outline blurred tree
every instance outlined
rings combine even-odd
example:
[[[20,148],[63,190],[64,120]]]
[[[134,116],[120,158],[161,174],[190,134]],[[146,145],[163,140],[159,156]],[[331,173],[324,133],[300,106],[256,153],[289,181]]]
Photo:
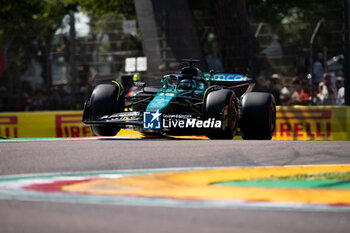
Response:
[[[246,59],[243,55],[248,53],[247,49],[253,49],[252,43],[244,43],[244,39],[240,41],[239,37],[244,38],[247,33],[244,29],[247,25],[246,18],[248,18],[250,25],[261,22],[272,25],[270,34],[276,34],[276,39],[283,45],[287,45],[290,51],[285,50],[282,52],[292,52],[291,56],[300,51],[304,51],[309,47],[310,37],[319,19],[323,18],[328,22],[322,25],[322,29],[319,36],[316,41],[316,46],[322,49],[323,46],[332,47],[331,43],[337,43],[341,42],[341,35],[334,33],[329,33],[337,30],[341,30],[342,18],[342,0],[336,0],[332,1],[324,0],[296,0],[294,1],[286,0],[188,0],[193,11],[200,34],[207,38],[204,42],[204,50],[206,55],[212,53],[212,49],[214,49],[225,65],[226,70],[233,68],[239,63],[247,64]],[[236,56],[242,56],[243,60],[232,61]],[[233,49],[233,44],[237,44],[237,48]],[[257,49],[257,52],[261,51],[264,47]],[[216,40],[208,40],[213,37]],[[204,31],[209,27],[209,31]],[[245,3],[246,7],[242,7]]]
[[[300,58],[296,62],[300,65],[296,66],[290,62],[288,71],[296,74],[303,75],[308,72],[310,39],[318,21],[324,18],[324,22],[321,27],[320,31],[315,40],[315,53],[326,51],[329,58],[342,52],[342,27],[343,22],[342,18],[343,12],[343,0],[335,0],[331,1],[323,0],[296,0],[292,1],[286,0],[246,0],[250,15],[251,20],[256,23],[265,23],[271,25],[269,33],[275,36],[274,39],[278,41],[283,47],[283,54],[290,57],[296,57]],[[259,51],[265,48],[263,46]]]
[[[280,31],[277,32],[280,36],[279,40],[289,43],[297,48],[308,47],[312,32],[320,19],[325,19],[328,24],[324,25],[322,31],[325,32],[335,30],[342,27],[342,0],[334,0],[330,1],[324,0],[296,0],[292,1],[286,0],[267,0],[263,1],[257,0],[247,0],[247,4],[251,11],[252,17],[257,23],[261,22],[276,25],[287,25],[284,27],[279,27]],[[316,43],[322,43],[323,46],[333,41],[329,39],[317,40]]]
[[[254,13],[256,20],[267,23],[274,24],[282,23],[291,18],[291,17],[298,21],[302,23],[313,22],[317,22],[320,18],[339,17],[339,14],[335,14],[332,10],[337,9],[342,6],[342,0],[331,0],[333,1],[325,0],[296,0],[292,1],[288,0],[247,0],[247,5],[254,8]]]
[[[133,1],[121,0],[112,1],[108,0],[101,0],[97,1],[93,0],[3,0],[0,6],[0,50],[5,47],[8,48],[8,60],[10,71],[6,73],[7,77],[10,82],[9,89],[19,84],[19,78],[34,57],[42,65],[42,77],[47,87],[51,85],[52,80],[50,54],[52,45],[52,41],[56,31],[61,25],[63,18],[71,12],[75,12],[81,9],[87,13],[95,15],[110,14],[118,14],[122,13],[136,19]]]
[[[127,0],[98,0],[100,1],[92,0],[64,0],[65,2],[70,3],[74,3],[79,4],[82,8],[82,10],[89,14],[97,15],[112,14],[122,14],[124,15],[136,17],[136,15],[133,1]]]
[[[230,72],[246,74],[249,72],[249,30],[248,17],[246,7],[246,0],[240,0],[230,1],[224,0],[212,0],[215,28],[217,36],[223,64],[226,72]]]
[[[8,77],[11,81],[9,86],[18,85],[20,74],[25,71],[32,58],[35,57],[42,67],[42,77],[48,87],[51,83],[51,69],[50,60],[51,42],[57,29],[61,24],[63,17],[70,11],[76,10],[76,4],[67,4],[61,1],[55,0],[3,0],[0,9],[0,47],[8,47],[8,61],[10,69],[7,73]]]
[[[214,26],[214,21],[213,10],[212,5],[210,0],[188,0],[190,7],[192,10],[194,17],[203,52],[205,56],[209,56],[215,58],[220,57],[216,34]]]
[[[72,0],[77,2],[82,9],[82,11],[89,15],[93,23],[91,25],[93,40],[98,40],[95,35],[100,35],[101,39],[105,35],[107,35],[110,41],[116,41],[120,40],[121,42],[118,48],[116,43],[112,43],[104,44],[103,48],[106,52],[109,51],[115,51],[136,50],[140,49],[141,43],[139,35],[133,35],[120,33],[116,33],[117,28],[122,28],[122,21],[126,19],[136,19],[136,14],[134,4],[134,2],[129,0],[113,0],[115,1],[107,0],[102,0],[98,1],[92,0]],[[120,70],[123,68],[120,66],[118,67],[113,67],[112,70]],[[113,61],[116,61],[114,56],[112,56]]]

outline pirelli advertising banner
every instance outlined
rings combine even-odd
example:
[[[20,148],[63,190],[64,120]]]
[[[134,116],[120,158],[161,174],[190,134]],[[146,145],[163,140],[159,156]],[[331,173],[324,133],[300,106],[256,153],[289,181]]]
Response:
[[[81,121],[82,117],[82,111],[44,111],[40,112],[0,113],[0,136],[8,138],[23,138],[46,137],[88,137],[94,136],[91,131],[89,126],[84,125]]]
[[[350,107],[339,106],[306,107],[308,106],[296,106],[294,107],[277,107],[277,120],[275,133],[273,139],[276,140],[350,140]],[[0,113],[0,136],[4,138],[19,138],[52,137],[89,137],[94,136],[88,126],[82,124],[81,119],[82,111],[45,111],[43,112],[10,112]]]
[[[350,107],[340,106],[315,106],[311,107],[301,106],[296,106],[292,107],[277,107],[277,119],[275,133],[273,139],[276,140],[350,140]]]

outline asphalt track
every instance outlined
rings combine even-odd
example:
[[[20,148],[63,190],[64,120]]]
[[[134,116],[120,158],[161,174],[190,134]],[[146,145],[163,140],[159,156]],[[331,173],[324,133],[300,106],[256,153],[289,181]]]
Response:
[[[332,142],[260,141],[227,141],[156,139],[145,139],[141,140],[129,139],[93,139],[87,140],[32,141],[18,141],[0,142],[0,175],[83,171],[95,171],[129,169],[181,168],[202,167],[297,165],[326,164],[341,164],[350,163],[350,142]],[[350,232],[350,212],[306,210],[280,210],[265,208],[249,208],[239,207],[230,209],[167,207],[128,205],[90,204],[40,201],[0,200],[0,232],[243,232],[275,233],[282,232]]]

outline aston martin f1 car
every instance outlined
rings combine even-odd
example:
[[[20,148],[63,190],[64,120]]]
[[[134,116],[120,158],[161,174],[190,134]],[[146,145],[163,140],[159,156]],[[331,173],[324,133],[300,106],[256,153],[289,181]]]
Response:
[[[225,73],[216,73],[212,71],[208,73],[203,73],[193,65],[199,61],[186,59],[187,66],[183,67],[179,73],[166,75],[162,78],[160,87],[147,86],[142,82],[134,83],[139,89],[134,96],[126,96],[122,85],[115,81],[109,84],[100,84],[96,86],[89,99],[85,101],[82,121],[91,127],[94,134],[101,136],[115,136],[121,128],[137,130],[145,134],[176,135],[205,135],[212,139],[231,139],[236,135],[240,135],[245,139],[257,139],[268,140],[272,138],[275,127],[276,117],[276,105],[273,96],[268,93],[251,92],[254,86],[253,78],[244,75]]]

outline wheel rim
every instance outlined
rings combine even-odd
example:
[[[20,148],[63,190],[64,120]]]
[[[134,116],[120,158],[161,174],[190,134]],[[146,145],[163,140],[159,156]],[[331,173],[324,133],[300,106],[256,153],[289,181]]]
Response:
[[[275,128],[276,116],[275,111],[276,113],[275,106],[272,101],[270,104],[269,113],[269,128],[271,136],[273,136]]]
[[[228,107],[229,111],[228,115],[229,113],[228,120],[228,130],[230,134],[230,136],[234,136],[235,127],[234,126],[234,121],[233,123],[234,119],[236,124],[236,115],[234,107],[235,104],[233,99],[234,95],[233,93],[230,97],[229,105]]]

